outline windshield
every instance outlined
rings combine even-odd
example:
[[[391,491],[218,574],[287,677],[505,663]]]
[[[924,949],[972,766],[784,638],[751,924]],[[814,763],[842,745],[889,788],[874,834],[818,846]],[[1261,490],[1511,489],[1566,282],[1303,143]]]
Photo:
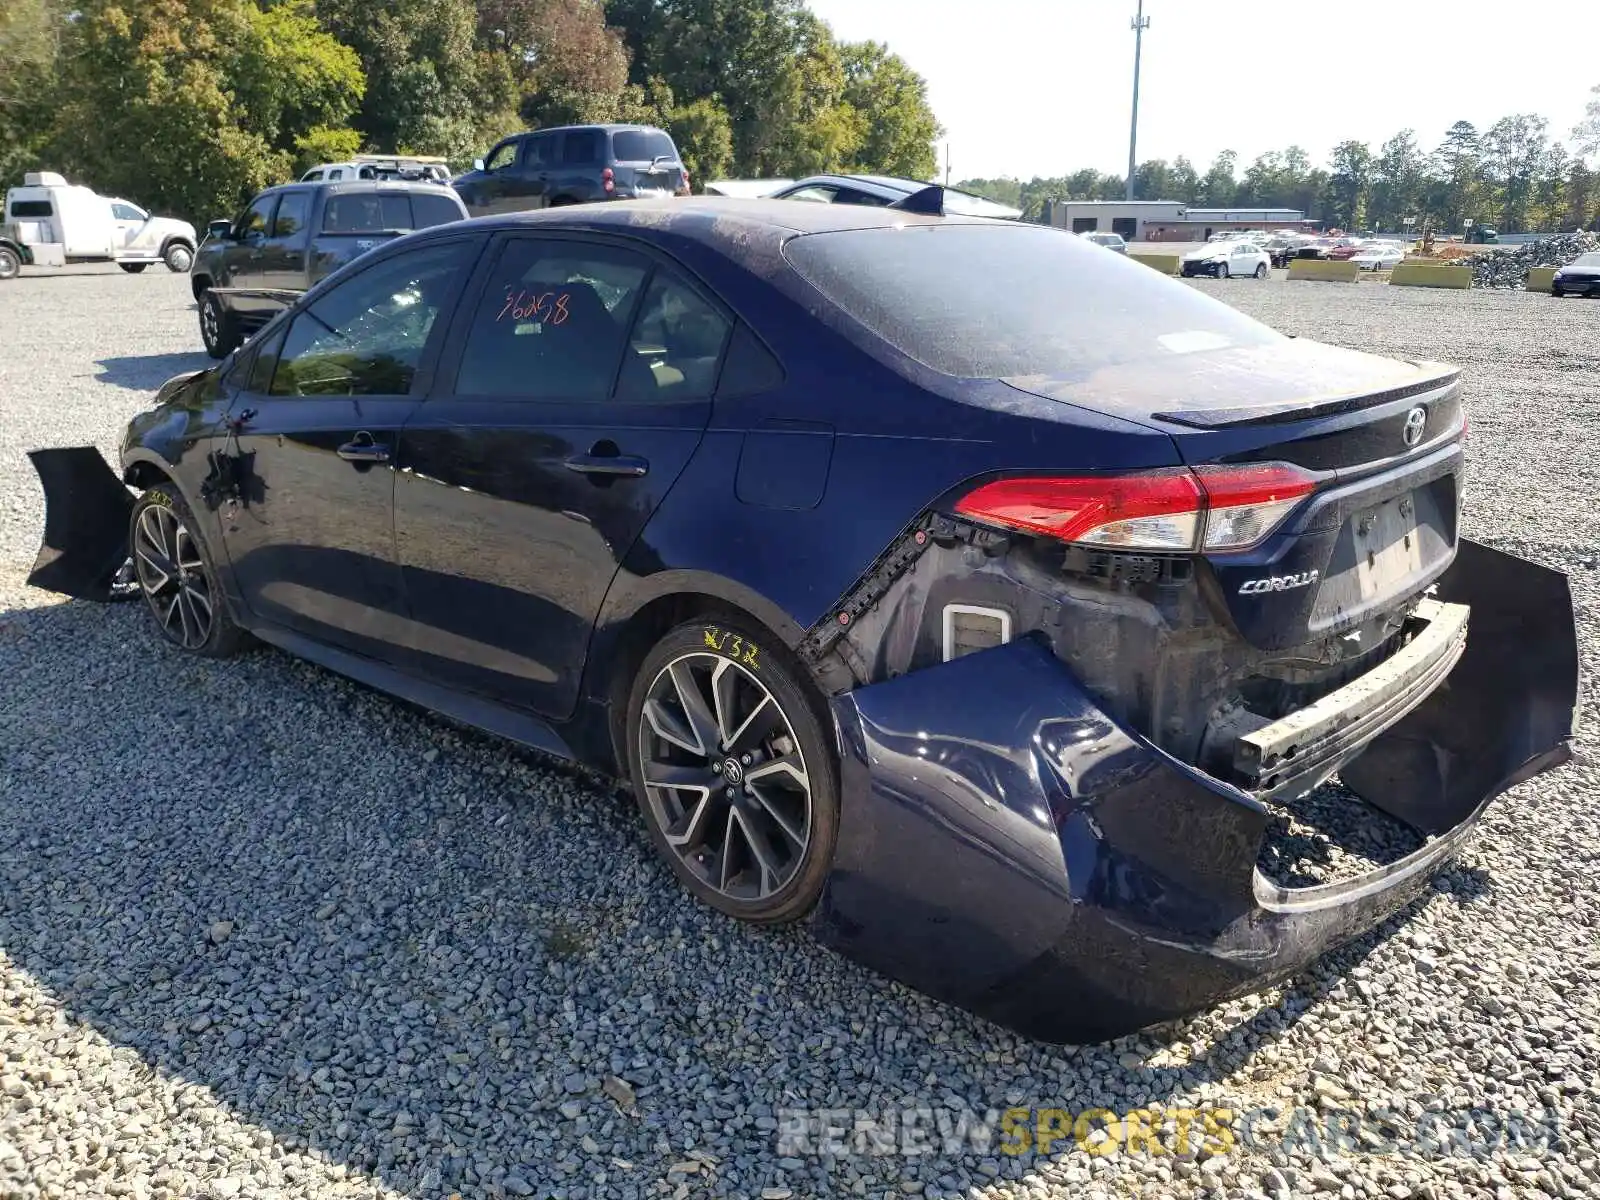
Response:
[[[671,139],[663,132],[651,130],[624,130],[614,132],[612,136],[613,158],[619,162],[651,162],[660,157],[676,160],[677,154]]]
[[[1287,339],[1225,304],[1120,255],[1105,255],[1062,231],[1037,226],[944,224],[862,229],[799,236],[786,243],[785,254],[796,271],[851,318],[914,360],[946,375],[982,378],[1083,375],[1106,366],[1202,351],[1276,343]]]
[[[1582,255],[1574,261],[1571,265],[1587,269],[1600,269],[1600,252],[1590,252]]]

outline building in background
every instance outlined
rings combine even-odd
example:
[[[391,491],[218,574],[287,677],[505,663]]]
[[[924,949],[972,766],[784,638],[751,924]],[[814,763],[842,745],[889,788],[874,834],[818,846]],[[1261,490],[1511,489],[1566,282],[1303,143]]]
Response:
[[[1317,223],[1307,219],[1302,210],[1275,208],[1195,208],[1175,201],[1046,201],[1044,222],[1074,232],[1115,232],[1128,241],[1203,242],[1216,233],[1250,230],[1278,230],[1315,231]]]

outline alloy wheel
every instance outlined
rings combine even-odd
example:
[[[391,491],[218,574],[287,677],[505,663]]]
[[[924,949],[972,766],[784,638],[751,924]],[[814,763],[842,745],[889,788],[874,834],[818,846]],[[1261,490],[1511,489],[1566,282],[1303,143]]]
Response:
[[[215,303],[208,301],[202,301],[200,317],[203,339],[208,347],[220,344],[220,324]]]
[[[213,624],[213,596],[197,542],[172,509],[153,503],[141,511],[135,525],[133,565],[142,592],[164,635],[182,648],[192,650],[206,645]]]
[[[813,832],[812,790],[806,762],[792,724],[772,692],[745,666],[713,653],[687,653],[661,668],[646,692],[639,732],[639,768],[649,810],[668,847],[695,877],[725,897],[740,902],[762,901],[783,889],[800,869]]]

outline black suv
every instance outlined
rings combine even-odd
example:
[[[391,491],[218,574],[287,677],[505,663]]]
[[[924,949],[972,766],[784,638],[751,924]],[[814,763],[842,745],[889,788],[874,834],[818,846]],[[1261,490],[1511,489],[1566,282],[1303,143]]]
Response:
[[[452,181],[471,215],[475,216],[598,201],[689,194],[689,178],[670,135],[657,127],[633,125],[591,125],[546,129],[514,135],[500,142],[468,172]]]

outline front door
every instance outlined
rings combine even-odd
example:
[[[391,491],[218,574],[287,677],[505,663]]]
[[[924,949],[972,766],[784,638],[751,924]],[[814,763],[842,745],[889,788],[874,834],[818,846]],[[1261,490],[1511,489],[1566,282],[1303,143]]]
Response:
[[[500,239],[454,326],[433,390],[402,431],[395,501],[397,550],[410,613],[416,624],[418,669],[460,687],[561,720],[573,711],[595,618],[619,565],[700,442],[730,321],[719,307],[671,268],[636,250],[596,240],[510,235]]]
[[[272,225],[278,202],[278,193],[272,192],[258,197],[236,222],[229,243],[222,252],[227,281],[220,286],[233,287],[260,287],[259,279],[263,270],[265,245]]]
[[[308,218],[311,196],[310,190],[299,189],[282,192],[271,224],[269,234],[261,248],[262,254],[254,286],[303,291],[306,285],[306,260],[309,244]]]
[[[424,244],[384,257],[293,315],[261,344],[244,393],[236,399],[229,415],[242,424],[230,451],[239,458],[240,497],[224,514],[224,543],[239,592],[253,617],[371,657],[388,660],[405,633],[403,599],[394,557],[393,526],[394,463],[400,429],[418,401],[455,295],[469,271],[479,239],[464,237]]]

